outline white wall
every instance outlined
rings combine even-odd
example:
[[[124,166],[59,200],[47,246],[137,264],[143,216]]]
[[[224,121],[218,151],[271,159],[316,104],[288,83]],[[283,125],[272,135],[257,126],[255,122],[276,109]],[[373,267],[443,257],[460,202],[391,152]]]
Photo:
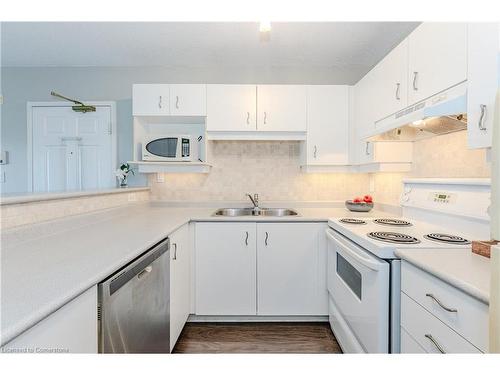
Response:
[[[70,68],[55,67],[51,68],[13,68],[5,67],[1,69],[4,100],[1,117],[3,125],[1,131],[1,149],[9,151],[10,163],[4,167],[6,182],[0,185],[0,189],[5,193],[27,191],[26,110],[26,101],[46,101],[55,100],[50,95],[50,91],[54,90],[64,95],[82,100],[110,100],[117,102],[118,154],[118,163],[132,159],[132,122],[131,89],[133,83],[261,83],[334,84],[330,69],[320,68],[306,74],[301,68],[256,68],[225,69],[221,70],[194,68],[96,68],[92,67]],[[130,185],[139,185],[147,183],[144,176],[131,177]]]

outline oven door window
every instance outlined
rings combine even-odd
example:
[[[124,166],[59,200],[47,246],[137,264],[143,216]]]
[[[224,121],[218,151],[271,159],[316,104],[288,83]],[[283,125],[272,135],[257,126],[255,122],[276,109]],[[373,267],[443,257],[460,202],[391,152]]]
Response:
[[[360,272],[354,267],[343,257],[338,253],[336,255],[336,272],[338,275],[358,298],[360,301],[362,298],[362,276]]]
[[[175,158],[176,156],[178,138],[160,138],[150,142],[146,146],[146,150],[150,153],[157,156],[171,158]]]

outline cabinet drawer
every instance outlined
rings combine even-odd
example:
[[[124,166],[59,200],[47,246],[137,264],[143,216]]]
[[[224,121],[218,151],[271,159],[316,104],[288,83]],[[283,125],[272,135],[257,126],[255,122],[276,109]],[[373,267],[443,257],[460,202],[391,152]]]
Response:
[[[474,345],[486,353],[488,346],[488,306],[483,303],[424,271],[421,270],[407,262],[402,261],[401,284],[401,290],[416,301],[433,315],[464,337]],[[458,310],[455,312],[447,311],[444,307],[450,308]],[[442,303],[443,307],[439,306],[438,300]],[[433,295],[434,299],[427,295]]]
[[[422,353],[426,353],[426,352],[418,343],[404,328],[401,328],[401,353],[406,354]]]
[[[446,353],[480,353],[481,351],[458,334],[438,319],[409,297],[405,293],[401,293],[401,327],[409,333],[426,352],[433,353],[440,353],[438,346]]]

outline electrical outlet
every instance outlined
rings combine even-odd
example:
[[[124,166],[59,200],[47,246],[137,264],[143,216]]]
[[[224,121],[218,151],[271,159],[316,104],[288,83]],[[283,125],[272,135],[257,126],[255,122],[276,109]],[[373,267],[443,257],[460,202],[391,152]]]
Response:
[[[157,173],[156,176],[156,182],[159,183],[163,183],[165,182],[164,175],[163,173]]]

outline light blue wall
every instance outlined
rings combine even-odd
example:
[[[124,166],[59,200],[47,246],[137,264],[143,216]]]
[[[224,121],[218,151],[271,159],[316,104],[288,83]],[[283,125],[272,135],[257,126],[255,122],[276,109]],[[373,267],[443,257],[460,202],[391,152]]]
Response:
[[[132,133],[131,96],[133,83],[257,83],[340,84],[345,82],[332,82],[333,75],[329,69],[319,68],[312,73],[305,75],[300,67],[285,69],[278,68],[272,69],[234,69],[160,68],[95,68],[91,67],[73,68],[13,68],[5,67],[1,69],[2,77],[1,82],[4,101],[2,110],[1,149],[9,152],[9,164],[4,166],[6,182],[0,185],[2,193],[21,192],[27,191],[27,136],[26,102],[31,101],[51,101],[50,91],[54,90],[67,96],[90,101],[116,101],[117,107],[118,151],[118,163],[132,159]],[[146,184],[146,179],[143,175],[130,178],[130,185]]]

